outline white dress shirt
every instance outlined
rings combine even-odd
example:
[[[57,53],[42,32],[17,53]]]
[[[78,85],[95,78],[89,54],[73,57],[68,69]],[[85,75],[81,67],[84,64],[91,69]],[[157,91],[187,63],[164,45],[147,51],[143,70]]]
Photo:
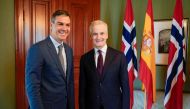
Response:
[[[99,56],[98,50],[99,50],[103,51],[101,52],[103,57],[103,64],[104,64],[106,56],[107,49],[107,45],[104,46],[104,47],[100,49],[94,48],[95,52],[95,63],[97,68],[98,55]]]

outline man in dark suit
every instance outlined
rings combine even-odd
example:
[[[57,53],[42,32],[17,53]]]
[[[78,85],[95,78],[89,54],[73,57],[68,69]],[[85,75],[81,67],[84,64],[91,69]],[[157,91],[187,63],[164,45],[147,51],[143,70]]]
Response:
[[[79,88],[79,109],[129,109],[130,104],[128,76],[126,60],[124,55],[123,53],[112,48],[107,46],[106,41],[108,38],[108,28],[106,23],[102,21],[98,20],[91,22],[90,28],[90,32],[94,47],[95,48],[91,50],[82,56],[80,62],[80,67]]]
[[[66,39],[70,32],[70,17],[68,12],[63,10],[58,10],[52,14],[51,21],[51,29],[50,36],[46,38],[46,39],[35,44],[29,49],[26,64],[26,91],[29,103],[30,109],[74,109],[74,90],[73,67],[73,53],[71,48],[63,42]]]

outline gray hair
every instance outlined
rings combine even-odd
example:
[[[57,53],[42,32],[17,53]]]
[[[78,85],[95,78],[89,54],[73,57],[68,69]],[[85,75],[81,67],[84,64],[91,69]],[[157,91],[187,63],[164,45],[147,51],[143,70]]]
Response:
[[[92,21],[89,28],[90,33],[91,35],[93,31],[93,27],[96,25],[98,25],[102,24],[106,26],[108,32],[108,27],[106,23],[104,21],[100,20],[95,20],[93,21]]]

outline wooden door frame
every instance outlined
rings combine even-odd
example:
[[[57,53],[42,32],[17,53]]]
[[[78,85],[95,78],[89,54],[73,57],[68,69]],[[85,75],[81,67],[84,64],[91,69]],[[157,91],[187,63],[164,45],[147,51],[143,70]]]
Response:
[[[25,92],[25,88],[23,84],[24,81],[25,83],[24,77],[25,73],[24,68],[25,70],[25,58],[22,57],[26,57],[25,54],[26,56],[25,52],[26,52],[24,48],[25,47],[24,44],[25,41],[24,40],[23,27],[24,29],[24,17],[23,13],[24,9],[24,1],[22,0],[15,0],[15,29],[16,51],[16,69],[15,79],[16,87],[16,109],[23,109],[27,106]]]

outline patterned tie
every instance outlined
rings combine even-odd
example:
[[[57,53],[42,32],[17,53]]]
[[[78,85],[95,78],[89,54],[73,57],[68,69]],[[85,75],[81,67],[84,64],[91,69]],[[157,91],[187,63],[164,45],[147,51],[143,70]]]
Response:
[[[102,75],[103,67],[103,60],[102,51],[100,50],[98,50],[99,55],[98,58],[97,66],[97,70],[100,76]]]
[[[58,46],[58,50],[59,48],[58,53],[59,59],[61,63],[65,76],[66,76],[66,72],[64,60],[62,52],[63,48],[63,45],[62,44]]]

